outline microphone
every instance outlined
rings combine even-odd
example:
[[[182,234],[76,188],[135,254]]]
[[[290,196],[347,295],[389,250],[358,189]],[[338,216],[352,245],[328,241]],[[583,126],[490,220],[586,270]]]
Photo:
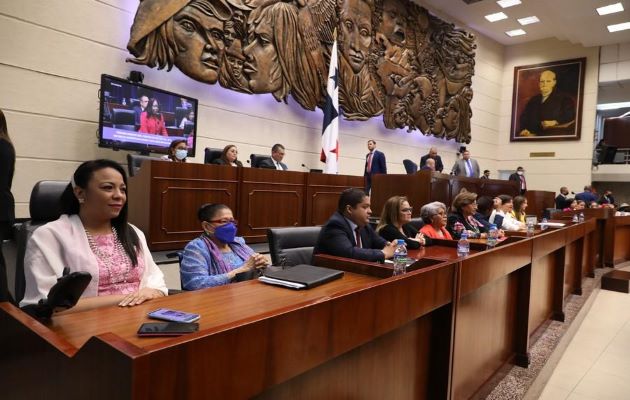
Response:
[[[249,164],[251,164],[251,161],[248,159],[245,161]]]
[[[310,168],[306,165],[303,163],[300,165],[308,171],[310,171]]]

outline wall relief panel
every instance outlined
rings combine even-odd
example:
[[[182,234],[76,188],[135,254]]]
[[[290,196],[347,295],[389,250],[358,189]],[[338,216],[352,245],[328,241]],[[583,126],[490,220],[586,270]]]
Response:
[[[426,9],[406,0],[297,0],[293,3],[274,0],[142,0],[139,5],[131,31],[128,49],[133,56],[127,61],[161,69],[176,67],[195,80],[250,94],[271,93],[276,100],[286,102],[289,95],[305,109],[312,110],[323,104],[331,48],[336,34],[339,48],[339,101],[345,119],[352,120],[366,120],[381,115],[387,129],[404,128],[464,143],[470,143],[470,127],[472,91],[471,80],[474,73],[475,39],[473,35],[433,16]]]

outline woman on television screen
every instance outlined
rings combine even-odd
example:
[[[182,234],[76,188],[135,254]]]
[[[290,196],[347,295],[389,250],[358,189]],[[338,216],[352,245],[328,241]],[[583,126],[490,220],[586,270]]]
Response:
[[[160,111],[160,108],[158,100],[153,98],[149,100],[149,104],[144,112],[141,113],[141,120],[139,132],[143,133],[156,134],[164,136],[168,136],[168,134],[165,125],[164,118]]]

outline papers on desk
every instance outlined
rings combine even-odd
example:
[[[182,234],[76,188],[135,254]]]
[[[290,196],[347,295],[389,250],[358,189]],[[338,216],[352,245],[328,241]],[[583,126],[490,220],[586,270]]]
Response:
[[[542,227],[542,226],[553,227],[564,227],[565,225],[564,223],[552,222],[548,222],[544,223],[539,223],[538,225]]]
[[[262,276],[257,279],[262,282],[275,285],[288,287],[294,289],[301,289],[305,287],[306,287],[306,285],[299,283],[292,282],[278,279],[276,279],[264,276]]]

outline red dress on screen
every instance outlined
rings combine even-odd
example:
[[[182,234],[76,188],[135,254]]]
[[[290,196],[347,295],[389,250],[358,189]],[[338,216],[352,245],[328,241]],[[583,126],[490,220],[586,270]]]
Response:
[[[154,116],[148,117],[146,111],[141,113],[141,121],[139,131],[140,133],[158,134],[164,136],[168,136],[168,134],[165,125],[164,119],[162,114],[159,114],[159,116]]]

